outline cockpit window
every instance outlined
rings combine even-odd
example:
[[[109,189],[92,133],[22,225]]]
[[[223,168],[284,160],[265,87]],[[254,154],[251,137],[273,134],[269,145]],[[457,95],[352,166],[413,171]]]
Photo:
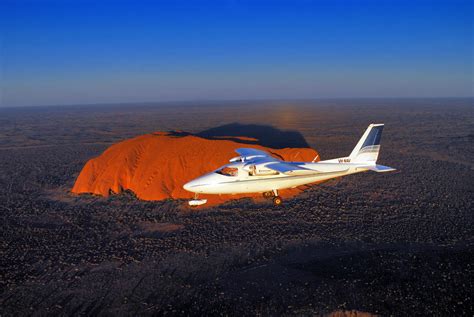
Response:
[[[224,167],[216,171],[216,173],[226,176],[237,176],[238,174],[238,169],[234,167]]]

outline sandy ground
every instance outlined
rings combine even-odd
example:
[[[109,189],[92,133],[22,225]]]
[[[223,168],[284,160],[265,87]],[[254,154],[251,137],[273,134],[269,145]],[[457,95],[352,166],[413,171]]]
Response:
[[[292,315],[359,314],[400,315],[472,315],[474,236],[473,232],[474,154],[474,103],[473,99],[387,100],[375,99],[209,104],[134,105],[15,109],[0,109],[0,314],[123,314]],[[130,193],[108,198],[70,195],[69,191],[84,164],[115,142],[148,132],[181,129],[195,133],[212,131],[233,136],[259,137],[263,143],[281,146],[306,143],[317,150],[323,159],[347,155],[370,122],[385,122],[380,163],[398,168],[395,174],[364,173],[313,186],[297,197],[286,200],[283,208],[274,207],[270,202],[243,199],[198,211],[187,208],[184,201],[142,202]],[[287,138],[271,138],[288,129],[296,132]],[[262,124],[274,127],[273,131],[258,129]]]

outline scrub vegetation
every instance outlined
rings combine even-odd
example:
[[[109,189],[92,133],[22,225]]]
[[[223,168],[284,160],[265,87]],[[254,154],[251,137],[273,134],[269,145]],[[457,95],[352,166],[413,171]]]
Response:
[[[177,104],[0,109],[0,315],[51,314],[120,314],[293,315],[328,314],[335,311],[355,311],[386,315],[473,315],[474,205],[474,103],[472,99],[392,100],[373,99],[215,104]],[[369,123],[385,123],[379,163],[397,168],[397,172],[388,174],[362,173],[311,187],[277,207],[269,201],[233,200],[222,205],[201,209],[191,209],[181,200],[140,201],[130,192],[104,197],[71,194],[70,190],[83,165],[115,142],[148,132],[181,129],[195,133],[227,125],[236,128],[235,122],[257,126],[264,123],[277,129],[295,131],[325,159],[347,155]],[[257,138],[268,129],[250,133],[243,128],[239,136]],[[290,137],[286,146],[294,146]]]

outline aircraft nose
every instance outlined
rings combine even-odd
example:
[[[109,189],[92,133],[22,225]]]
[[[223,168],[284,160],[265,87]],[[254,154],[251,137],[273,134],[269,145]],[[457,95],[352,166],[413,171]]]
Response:
[[[191,188],[198,184],[197,183],[196,180],[191,180],[193,181],[187,182],[187,183],[183,185],[183,189],[185,189],[185,190],[193,192],[193,188]]]
[[[214,176],[210,174],[207,174],[192,180],[189,182],[183,185],[183,188],[188,191],[196,193],[206,193],[213,184],[213,178]]]
[[[183,189],[187,191],[190,191],[191,184],[190,186],[191,182],[189,182],[183,185]]]

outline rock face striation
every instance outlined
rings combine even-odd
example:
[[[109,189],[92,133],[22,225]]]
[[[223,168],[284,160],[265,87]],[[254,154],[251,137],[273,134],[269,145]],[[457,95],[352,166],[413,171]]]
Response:
[[[237,142],[235,137],[231,140],[212,140],[185,133],[158,132],[140,136],[120,142],[111,146],[99,156],[88,161],[79,175],[72,189],[72,193],[80,194],[87,193],[105,196],[112,194],[118,194],[125,190],[130,190],[141,200],[188,199],[193,197],[193,193],[184,190],[182,186],[188,181],[228,163],[231,158],[237,156],[234,150],[241,147],[250,147],[266,151],[278,158],[288,161],[312,161],[318,154],[315,150],[308,148],[296,148],[274,149],[252,144],[252,145]],[[199,197],[206,198],[210,204],[222,203],[226,200],[252,196],[260,198],[260,194],[253,195],[200,195]],[[288,196],[298,194],[302,189],[296,188],[280,192],[284,196]]]

